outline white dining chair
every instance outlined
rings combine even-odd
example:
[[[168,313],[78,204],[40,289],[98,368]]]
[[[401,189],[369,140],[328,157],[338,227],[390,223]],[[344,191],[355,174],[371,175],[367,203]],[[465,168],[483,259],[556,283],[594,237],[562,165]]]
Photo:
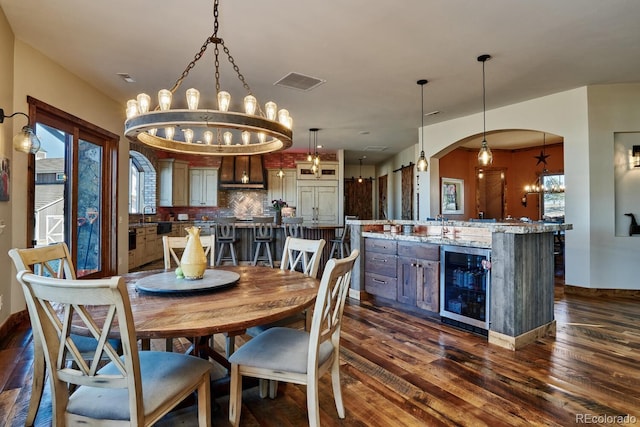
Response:
[[[191,394],[197,391],[198,413],[198,425],[203,427],[211,425],[210,392],[210,361],[177,353],[138,350],[132,312],[125,282],[121,277],[87,280],[75,280],[38,276],[24,269],[17,276],[25,294],[31,320],[45,353],[52,397],[52,420],[54,426],[77,425],[118,425],[145,426],[154,424]],[[88,333],[98,341],[94,356],[87,361],[80,353],[74,335],[69,332],[76,321],[75,327],[85,327]],[[112,335],[117,336],[122,344],[123,354],[119,355],[107,338]],[[107,314],[103,322],[93,316],[98,309]],[[68,356],[75,362],[70,367],[67,363]],[[110,361],[104,366],[103,357]]]
[[[180,265],[180,251],[176,251],[176,249],[184,249],[187,243],[188,237],[183,237],[163,236],[164,269],[169,270]],[[204,236],[200,236],[200,240],[206,256],[209,261],[209,266],[211,267],[215,266],[215,235],[206,235]]]
[[[323,273],[314,308],[311,328],[309,332],[297,329],[281,327],[271,328],[245,343],[230,357],[231,367],[231,383],[229,407],[229,420],[234,427],[239,425],[242,400],[242,377],[246,376],[269,380],[282,381],[306,385],[309,426],[315,427],[320,425],[318,386],[319,378],[327,371],[331,371],[334,398],[339,418],[345,418],[345,414],[341,391],[339,366],[341,321],[354,263],[359,254],[358,250],[354,250],[348,258],[329,260]]]
[[[183,237],[169,236],[163,236],[163,249],[164,269],[167,271],[180,266],[181,251],[179,249],[185,250],[188,239],[188,236]],[[206,256],[209,261],[209,267],[215,267],[215,235],[199,236]],[[167,351],[173,351],[173,339],[168,337],[165,341],[165,347]]]
[[[39,275],[69,280],[76,280],[76,272],[67,246],[63,241],[49,245],[22,249],[10,249],[9,255],[13,262],[17,272],[26,271]],[[37,329],[32,327],[34,350],[34,357],[31,394],[25,425],[33,425],[40,403],[44,387],[45,371],[45,357]],[[98,342],[94,337],[76,336],[76,344],[81,355],[88,357],[94,353]],[[111,340],[111,344],[119,351],[121,351],[120,343],[116,340]]]

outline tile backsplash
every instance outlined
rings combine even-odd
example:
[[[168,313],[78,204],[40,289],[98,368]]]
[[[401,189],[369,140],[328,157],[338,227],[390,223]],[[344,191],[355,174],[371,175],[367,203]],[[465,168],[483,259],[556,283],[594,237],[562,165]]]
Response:
[[[178,214],[188,214],[190,219],[199,219],[205,216],[212,218],[223,216],[235,216],[239,218],[250,218],[254,216],[271,216],[275,213],[268,198],[267,191],[251,191],[241,190],[239,191],[219,191],[218,196],[219,206],[213,207],[158,207],[156,216],[157,220],[168,220],[172,214],[176,219]]]

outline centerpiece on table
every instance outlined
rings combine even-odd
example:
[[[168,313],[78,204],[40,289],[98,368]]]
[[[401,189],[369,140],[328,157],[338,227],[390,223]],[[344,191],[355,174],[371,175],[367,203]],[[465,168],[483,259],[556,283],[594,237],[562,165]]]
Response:
[[[286,202],[281,199],[275,199],[277,200],[272,200],[272,206],[276,213],[275,216],[275,222],[277,225],[281,225],[282,221],[282,208],[288,206]]]
[[[203,279],[207,264],[206,255],[200,239],[200,227],[194,227],[185,228],[188,234],[187,237],[188,240],[181,258],[180,265],[181,272],[185,279],[192,280]]]

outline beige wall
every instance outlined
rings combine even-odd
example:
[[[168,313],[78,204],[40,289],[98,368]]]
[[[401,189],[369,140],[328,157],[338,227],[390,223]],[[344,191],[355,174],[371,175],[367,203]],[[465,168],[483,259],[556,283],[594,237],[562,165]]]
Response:
[[[2,306],[0,310],[0,326],[12,312],[11,299],[11,291],[12,287],[9,272],[13,273],[10,260],[6,254],[11,247],[11,207],[15,194],[11,190],[9,202],[0,202],[0,221],[4,221],[6,227],[1,231],[0,238],[0,271],[4,272],[0,276],[0,296],[2,296]],[[0,9],[0,108],[4,109],[6,114],[13,114],[13,53],[14,37],[2,9]],[[26,120],[23,116],[5,120],[0,126],[0,157],[10,159],[11,180],[14,181],[16,176],[16,169],[12,160],[12,139],[14,132],[14,125],[23,126]]]
[[[28,112],[27,96],[31,96],[116,134],[121,136],[125,117],[122,105],[96,89],[22,41],[16,40],[13,46],[15,55],[7,55],[5,49],[1,50],[1,63],[12,62],[14,75],[13,88],[13,110]],[[12,171],[11,205],[12,213],[11,230],[9,235],[12,247],[26,247],[26,191],[27,155],[13,152]],[[118,273],[127,271],[128,251],[126,234],[128,229],[127,197],[128,173],[118,173],[118,255]],[[11,298],[11,313],[24,309],[24,299],[17,283],[14,278],[9,285],[6,277],[0,277],[0,290],[7,288]],[[119,171],[128,171],[128,141],[122,136],[120,142]],[[0,22],[0,30],[6,30],[9,26]],[[0,257],[0,269],[5,261],[7,257]],[[3,236],[2,241],[7,238]]]

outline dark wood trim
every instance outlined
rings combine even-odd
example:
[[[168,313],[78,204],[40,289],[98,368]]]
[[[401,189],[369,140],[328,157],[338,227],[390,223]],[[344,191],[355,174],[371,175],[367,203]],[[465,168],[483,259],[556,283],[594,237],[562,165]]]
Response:
[[[405,166],[401,164],[401,167],[392,171],[395,172],[393,173],[401,171],[407,168],[413,167],[415,165],[411,162],[406,166]]]

